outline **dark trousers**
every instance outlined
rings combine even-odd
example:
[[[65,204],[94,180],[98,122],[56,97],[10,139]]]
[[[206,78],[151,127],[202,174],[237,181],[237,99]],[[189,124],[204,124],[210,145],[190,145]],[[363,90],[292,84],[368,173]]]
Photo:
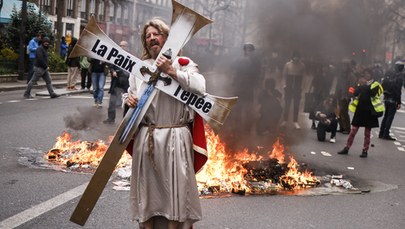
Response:
[[[301,96],[301,90],[297,89],[293,90],[287,90],[286,88],[285,94],[285,98],[284,117],[284,121],[286,121],[288,120],[290,108],[292,100],[293,100],[293,121],[296,122],[298,121],[299,108]]]
[[[81,69],[81,88],[83,89],[85,88],[90,89],[92,82],[91,77],[91,73],[87,70],[89,69]],[[86,80],[87,78],[87,82],[86,84]]]
[[[396,113],[397,109],[396,103],[394,102],[385,101],[384,103],[385,107],[385,110],[381,125],[379,135],[379,137],[381,137],[385,138],[389,136],[391,126]]]
[[[121,107],[122,99],[122,94],[125,93],[125,90],[117,87],[113,89],[110,95],[109,105],[108,110],[108,119],[114,121],[115,121],[116,115],[116,111],[117,107]]]
[[[337,123],[338,123],[336,119],[333,119],[329,125],[327,125],[321,122],[318,123],[317,130],[317,137],[319,141],[325,141],[326,136],[326,132],[331,132],[331,138],[333,138],[336,136],[337,128]]]
[[[339,100],[339,112],[340,120],[339,118],[340,131],[345,131],[349,132],[350,130],[350,119],[348,107],[350,102],[351,101],[347,98],[343,98]]]
[[[29,58],[29,67],[28,71],[27,84],[29,83],[32,78],[32,77],[34,73],[34,66],[35,58]]]
[[[51,96],[54,95],[55,95],[55,93],[53,89],[51,77],[50,78],[49,72],[47,69],[43,69],[38,67],[34,67],[34,73],[32,78],[29,82],[27,86],[25,93],[24,91],[24,96],[28,96],[31,95],[31,91],[33,87],[34,83],[35,85],[39,79],[40,78],[41,78],[45,81],[48,92]]]

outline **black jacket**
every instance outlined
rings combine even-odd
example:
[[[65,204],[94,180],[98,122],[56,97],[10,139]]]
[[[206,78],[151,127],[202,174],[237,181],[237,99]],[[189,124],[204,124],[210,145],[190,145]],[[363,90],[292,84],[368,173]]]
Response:
[[[48,67],[48,53],[46,48],[42,45],[38,47],[36,51],[36,57],[35,61],[34,66],[37,67],[44,69],[47,69]]]

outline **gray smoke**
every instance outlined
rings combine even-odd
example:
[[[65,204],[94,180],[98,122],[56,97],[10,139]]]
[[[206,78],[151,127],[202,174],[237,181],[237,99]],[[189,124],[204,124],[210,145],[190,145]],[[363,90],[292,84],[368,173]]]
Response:
[[[385,1],[339,0],[258,0],[248,2],[245,21],[245,40],[255,44],[257,54],[263,62],[266,73],[265,78],[275,78],[277,89],[284,94],[281,84],[281,76],[280,71],[295,50],[300,53],[311,75],[313,67],[322,64],[332,64],[336,66],[345,58],[354,58],[358,63],[368,64],[376,60],[383,60],[384,54],[382,50],[384,42],[381,38],[381,26],[374,22],[381,20],[372,13],[377,13]],[[221,53],[219,57],[208,53],[193,53],[192,58],[196,60],[203,72],[211,72],[206,75],[207,81],[207,89],[209,93],[225,96],[239,96],[234,92],[247,87],[251,88],[257,96],[262,89],[264,78],[259,83],[259,88],[248,84],[240,85],[232,85],[233,80],[232,69],[236,60],[242,56],[243,42],[236,45],[236,49],[230,49],[225,53]],[[236,132],[230,126],[240,124],[237,117],[239,112],[254,113],[251,117],[259,117],[257,110],[237,110],[245,104],[240,100],[228,118],[220,134],[231,147],[238,148],[253,145],[262,145],[261,139],[265,138],[266,143],[272,144],[276,136],[292,136],[284,131],[265,137],[255,135],[254,131],[245,132],[242,128]],[[309,76],[304,82],[303,92],[307,91],[311,83]],[[305,123],[309,121],[306,116],[306,120],[299,120],[303,128],[309,128]],[[257,127],[258,119],[251,119],[251,126]],[[235,44],[230,40],[224,40],[223,44]],[[361,50],[367,49],[367,56],[363,56]],[[246,102],[257,104],[257,99]],[[241,31],[234,34],[242,34],[243,28],[236,28]],[[235,33],[230,30],[222,33]],[[356,52],[356,56],[352,56],[352,52]],[[301,103],[301,111],[303,104],[303,97]],[[284,106],[283,98],[280,103]],[[276,58],[271,58],[276,54]]]
[[[78,131],[81,130],[89,130],[96,129],[100,124],[103,118],[103,113],[93,107],[77,107],[77,113],[70,115],[64,117],[65,124],[66,128],[70,128],[70,129]]]

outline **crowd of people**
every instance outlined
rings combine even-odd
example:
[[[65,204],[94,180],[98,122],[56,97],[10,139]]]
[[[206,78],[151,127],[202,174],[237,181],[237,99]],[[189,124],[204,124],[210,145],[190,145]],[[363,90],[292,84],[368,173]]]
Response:
[[[70,39],[70,43],[67,43],[66,38],[62,36],[60,44],[60,50],[59,55],[65,62],[68,69],[66,90],[71,91],[79,90],[76,86],[81,77],[80,85],[82,90],[86,90],[93,94],[95,107],[101,108],[104,96],[104,88],[107,77],[111,77],[111,83],[109,93],[111,93],[108,110],[108,118],[102,123],[109,124],[115,124],[116,108],[122,107],[122,94],[126,93],[129,86],[129,74],[115,66],[99,60],[89,58],[85,56],[75,57],[70,57],[70,54],[74,48],[78,40],[77,38],[73,37]],[[27,54],[29,58],[29,68],[28,73],[27,86],[23,96],[27,99],[33,98],[31,91],[34,85],[37,85],[37,81],[41,78],[45,81],[50,98],[56,98],[60,96],[54,92],[51,76],[49,72],[48,58],[48,50],[50,46],[50,38],[44,37],[39,33],[36,37],[32,38],[27,45]],[[128,41],[121,41],[120,45],[124,50],[128,51]],[[92,90],[89,89],[93,86]]]
[[[243,45],[244,55],[231,66],[233,93],[240,97],[234,110],[236,114],[230,116],[233,127],[229,133],[246,133],[251,134],[250,128],[255,127],[257,137],[274,133],[278,135],[290,125],[297,130],[301,129],[299,114],[308,113],[308,117],[312,123],[311,128],[316,130],[316,136],[319,141],[328,141],[332,143],[336,143],[337,132],[348,136],[345,146],[338,154],[347,154],[360,127],[364,127],[364,142],[360,157],[367,157],[370,143],[370,129],[379,127],[379,138],[383,140],[397,140],[390,135],[390,129],[396,112],[401,106],[401,90],[405,79],[404,70],[404,62],[398,57],[391,65],[384,68],[382,64],[378,62],[367,66],[363,60],[360,64],[354,60],[346,59],[335,62],[328,62],[324,60],[308,63],[300,52],[292,50],[291,58],[282,66],[275,68],[270,68],[271,64],[265,64],[266,58],[259,58],[255,52],[255,46],[251,43]],[[330,133],[330,138],[326,137],[326,133]]]

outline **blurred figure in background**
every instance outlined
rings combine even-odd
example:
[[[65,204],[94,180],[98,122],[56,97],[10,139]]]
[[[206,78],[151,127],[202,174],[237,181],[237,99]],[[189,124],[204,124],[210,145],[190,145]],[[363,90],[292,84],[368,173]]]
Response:
[[[91,68],[92,80],[93,88],[94,106],[98,108],[101,108],[104,94],[104,88],[106,80],[106,73],[108,70],[108,68],[105,62],[97,59],[92,58],[94,59],[91,59]]]
[[[46,86],[49,94],[51,98],[56,98],[60,96],[54,92],[51,77],[49,73],[48,58],[48,51],[50,40],[48,37],[44,37],[43,40],[42,44],[36,49],[36,57],[34,65],[34,73],[32,78],[28,84],[26,89],[24,93],[24,98],[28,99],[33,98],[31,94],[32,87],[36,84],[39,79],[40,78],[41,78],[46,82]]]
[[[61,55],[62,59],[65,59],[67,54],[67,50],[69,46],[68,45],[66,42],[66,40],[64,36],[61,37],[60,50],[60,57]]]
[[[338,117],[339,121],[340,132],[344,134],[350,134],[350,119],[348,107],[352,97],[353,97],[354,89],[357,83],[356,66],[356,62],[352,60],[350,61],[346,61],[342,62],[342,71],[340,76],[338,79],[337,83],[336,96],[338,101],[339,111]]]
[[[89,58],[85,56],[81,56],[80,59],[80,65],[81,83],[81,90],[86,90],[84,89],[90,90],[91,84],[92,84],[91,77],[91,72]]]
[[[39,32],[36,37],[32,38],[29,42],[27,47],[27,51],[29,59],[29,68],[28,70],[27,85],[30,81],[34,73],[34,65],[36,57],[36,51],[39,46],[42,39],[42,36]]]
[[[110,95],[109,105],[108,110],[108,118],[102,122],[105,124],[113,124],[115,121],[116,115],[116,111],[117,107],[121,107],[122,95],[124,93],[128,90],[129,84],[129,73],[114,65],[110,65],[111,78],[111,82],[109,91]],[[126,51],[128,51],[128,42],[126,41],[121,41],[119,45],[122,48]]]
[[[316,108],[323,104],[324,100],[328,98],[332,84],[333,80],[333,76],[330,69],[330,65],[325,63],[322,63],[317,66],[314,67],[314,76],[311,85],[311,90],[314,95],[315,99],[315,104],[316,104],[314,108]],[[312,115],[311,114],[315,114],[315,111],[311,111],[310,118],[312,121],[311,129],[316,129],[315,119],[316,120],[318,119]]]
[[[282,94],[276,88],[276,84],[274,78],[270,78],[265,81],[265,90],[261,91],[258,97],[258,102],[260,106],[260,112],[259,110],[260,117],[257,123],[256,127],[256,131],[258,135],[263,135],[276,133],[278,128],[279,121],[282,113],[282,109],[281,102]]]
[[[72,90],[77,90],[76,85],[75,87],[78,78],[80,74],[80,68],[79,70],[80,64],[80,57],[69,57],[69,56],[77,42],[77,38],[73,37],[69,46],[67,56],[68,54],[68,58],[66,59],[66,63],[68,67],[67,86],[67,90],[74,91]]]
[[[383,79],[382,85],[384,90],[384,102],[385,110],[379,134],[379,138],[387,140],[397,140],[390,136],[390,129],[396,113],[396,111],[400,109],[401,105],[401,99],[403,79],[404,63],[403,61],[396,61],[393,71],[389,71]]]
[[[326,136],[326,132],[330,132],[331,133],[330,140],[331,144],[336,142],[336,137],[337,127],[338,123],[336,114],[337,108],[336,102],[334,98],[335,97],[331,95],[326,97],[320,104],[315,111],[314,114],[315,119],[319,121],[319,122],[316,129],[317,129],[317,137],[319,141],[325,141]]]
[[[297,130],[301,128],[298,122],[298,116],[300,105],[301,96],[303,79],[306,69],[305,64],[301,60],[301,54],[294,50],[291,60],[286,63],[283,70],[282,76],[284,83],[285,92],[284,93],[284,100],[285,104],[284,109],[284,120],[281,124],[281,126],[285,126],[288,120],[289,116],[290,106],[293,101],[293,118],[294,126]]]
[[[261,60],[255,53],[255,46],[250,43],[246,43],[243,47],[243,57],[238,60],[234,63],[233,70],[234,81],[232,85],[235,91],[235,94],[239,97],[237,105],[235,107],[236,120],[235,128],[239,129],[235,131],[242,131],[247,132],[249,135],[254,126],[256,116],[254,110],[255,108],[254,93],[259,87],[261,88],[263,77],[263,72]]]

